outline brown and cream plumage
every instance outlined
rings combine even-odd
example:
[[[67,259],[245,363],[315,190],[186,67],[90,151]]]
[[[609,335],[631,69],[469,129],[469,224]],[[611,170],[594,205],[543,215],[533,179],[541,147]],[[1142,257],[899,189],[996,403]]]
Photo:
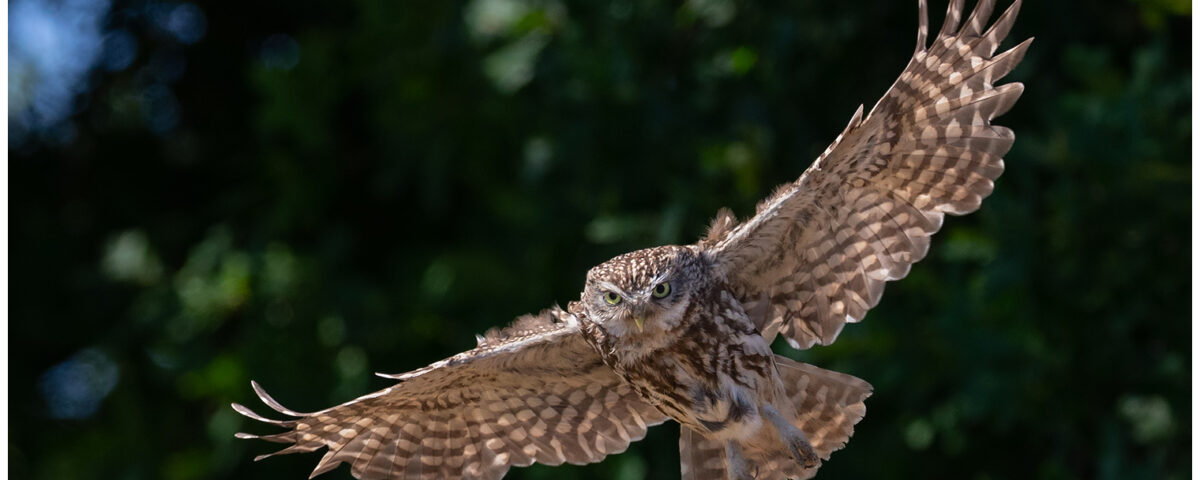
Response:
[[[845,324],[859,321],[880,300],[885,282],[902,278],[925,254],[945,215],[976,211],[1003,170],[1002,157],[1013,143],[1013,132],[990,122],[1013,105],[1024,89],[1020,83],[993,85],[1019,63],[1031,40],[994,56],[1016,18],[1018,0],[988,28],[994,1],[981,0],[960,28],[963,1],[952,1],[944,26],[929,46],[926,1],[921,0],[917,49],[901,76],[865,117],[860,106],[845,130],[798,180],[781,187],[744,223],[725,210],[718,214],[707,236],[694,245],[656,247],[619,256],[590,270],[579,302],[519,319],[513,326],[481,336],[477,348],[406,374],[385,376],[401,381],[392,387],[319,412],[301,413],[286,409],[253,384],[263,403],[291,419],[273,421],[235,403],[238,413],[286,429],[270,435],[237,435],[288,444],[279,454],[328,449],[312,474],[325,473],[345,461],[357,478],[500,478],[513,466],[594,463],[644,437],[647,428],[672,418],[681,423],[681,469],[684,479],[737,478],[809,478],[823,459],[844,445],[863,416],[870,385],[856,378],[773,355],[769,344],[780,333],[797,349],[833,342]]]

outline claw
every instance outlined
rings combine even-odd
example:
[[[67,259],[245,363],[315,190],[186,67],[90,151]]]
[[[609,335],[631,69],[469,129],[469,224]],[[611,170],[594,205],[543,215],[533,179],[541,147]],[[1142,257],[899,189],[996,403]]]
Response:
[[[818,462],[818,458],[811,444],[806,438],[801,437],[797,438],[789,439],[789,449],[794,459],[806,468],[813,468],[817,466]]]

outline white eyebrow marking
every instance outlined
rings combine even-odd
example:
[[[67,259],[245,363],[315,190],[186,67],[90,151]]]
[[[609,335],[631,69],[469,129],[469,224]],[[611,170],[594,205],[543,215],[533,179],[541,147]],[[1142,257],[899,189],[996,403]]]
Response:
[[[652,278],[648,285],[645,286],[640,292],[640,297],[648,298],[651,294],[657,285],[663,282],[674,273],[669,269]]]
[[[661,283],[671,276],[674,272],[668,269],[659,275],[653,278],[648,288],[652,289],[660,283]]]
[[[622,289],[614,284],[610,283],[611,282],[601,280],[596,283],[603,289],[615,292],[621,295],[622,297],[629,298],[630,296],[627,292]]]

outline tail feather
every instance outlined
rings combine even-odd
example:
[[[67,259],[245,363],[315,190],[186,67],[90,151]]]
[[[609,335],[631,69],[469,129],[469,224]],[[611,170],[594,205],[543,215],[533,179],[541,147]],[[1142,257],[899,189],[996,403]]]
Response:
[[[796,408],[793,423],[805,433],[820,458],[828,459],[831,453],[843,447],[853,433],[853,426],[865,416],[865,399],[871,394],[871,387],[867,382],[852,376],[824,369],[776,355],[775,360],[787,394]],[[680,444],[681,480],[713,480],[726,478],[726,464],[723,444],[707,438],[685,427],[681,427]],[[771,480],[790,478],[806,479],[814,476],[819,466],[806,470],[789,457],[746,449],[745,456],[758,465],[758,479]]]
[[[871,394],[872,388],[870,384],[856,377],[806,364],[776,355],[776,362],[787,392],[797,410],[794,424],[806,434],[818,455],[823,459],[828,459],[831,453],[843,447],[853,433],[853,427],[865,416],[866,410],[864,400]]]
[[[680,436],[681,480],[715,480],[727,478],[726,468],[725,453],[723,446],[720,442],[706,438],[687,427],[680,425]]]

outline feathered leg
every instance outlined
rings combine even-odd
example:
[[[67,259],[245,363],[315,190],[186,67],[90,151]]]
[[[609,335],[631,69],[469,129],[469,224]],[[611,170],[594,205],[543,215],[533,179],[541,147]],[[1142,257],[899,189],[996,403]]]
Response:
[[[748,463],[744,457],[740,446],[734,440],[729,440],[725,442],[725,449],[727,465],[728,480],[753,480],[757,475],[752,472]]]

